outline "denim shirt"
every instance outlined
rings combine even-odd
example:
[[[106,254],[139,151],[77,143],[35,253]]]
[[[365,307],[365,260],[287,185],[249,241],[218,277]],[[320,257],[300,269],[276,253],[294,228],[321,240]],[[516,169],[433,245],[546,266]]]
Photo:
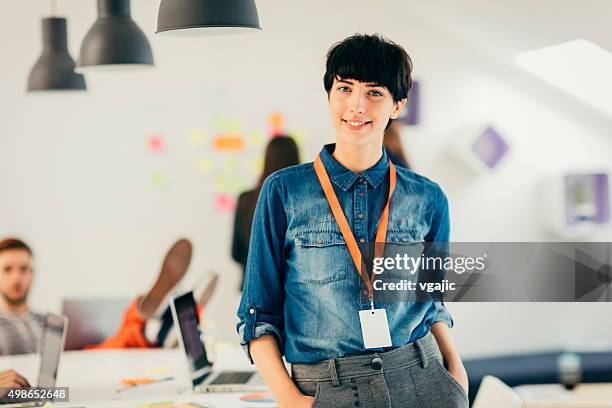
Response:
[[[281,352],[289,363],[311,363],[322,360],[378,351],[364,348],[358,311],[370,307],[365,286],[360,278],[315,172],[313,162],[279,170],[268,177],[263,184],[254,215],[243,293],[238,312],[239,321],[237,328],[248,356],[248,341],[269,333],[275,336]],[[397,167],[397,185],[391,201],[387,242],[448,242],[450,230],[447,198],[437,184],[403,167]],[[365,243],[374,242],[380,216],[388,198],[389,184],[389,163],[385,148],[377,164],[361,173],[356,173],[344,167],[333,158],[334,143],[323,147],[320,155],[355,238],[364,252]],[[391,302],[375,306],[386,308],[393,348],[412,342],[426,335],[433,323],[441,321],[452,327],[452,318],[441,302]]]

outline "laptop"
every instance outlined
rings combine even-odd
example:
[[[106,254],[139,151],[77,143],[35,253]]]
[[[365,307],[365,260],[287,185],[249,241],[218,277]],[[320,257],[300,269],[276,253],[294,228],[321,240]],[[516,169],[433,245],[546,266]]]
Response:
[[[193,389],[196,392],[240,392],[263,391],[267,389],[262,377],[255,371],[226,371],[216,372],[209,361],[199,328],[199,319],[193,293],[191,291],[170,300],[170,304],[175,324],[179,332],[179,342],[186,356]]]
[[[68,298],[63,300],[62,309],[62,314],[67,317],[70,323],[66,336],[65,350],[79,350],[88,345],[98,344],[115,334],[120,326],[125,310],[131,299],[122,297],[116,298],[96,298],[92,299],[78,298]]]
[[[64,347],[65,338],[68,321],[66,317],[48,313],[45,317],[43,332],[41,339],[39,351],[40,355],[40,362],[37,386],[39,388],[44,388],[55,387],[57,376],[60,356]],[[49,401],[31,400],[20,400],[14,403],[6,399],[0,400],[3,408],[13,408],[41,407]]]

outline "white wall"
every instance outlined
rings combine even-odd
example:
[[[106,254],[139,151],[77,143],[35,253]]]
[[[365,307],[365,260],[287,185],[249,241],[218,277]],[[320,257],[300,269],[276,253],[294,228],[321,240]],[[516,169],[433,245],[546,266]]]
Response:
[[[423,123],[420,127],[404,129],[404,144],[419,171],[443,185],[451,201],[453,241],[538,241],[553,239],[538,220],[538,179],[547,172],[573,167],[606,165],[612,157],[612,139],[607,131],[610,122],[557,94],[524,74],[441,30],[391,1],[292,2],[272,0],[258,2],[263,32],[249,36],[179,39],[154,37],[156,6],[149,0],[132,0],[134,17],[152,41],[158,68],[147,72],[88,77],[89,92],[85,95],[53,96],[25,95],[26,77],[40,50],[40,18],[47,12],[45,2],[31,1],[12,4],[11,16],[0,28],[0,49],[4,49],[0,68],[0,184],[2,188],[0,235],[17,234],[33,244],[36,253],[37,273],[31,303],[38,309],[58,309],[63,295],[132,295],[150,286],[166,248],[178,236],[187,236],[195,243],[195,255],[186,283],[193,282],[206,269],[222,273],[221,288],[208,313],[220,337],[235,339],[233,332],[238,269],[229,256],[232,214],[215,212],[212,199],[215,187],[212,179],[193,170],[198,158],[215,154],[208,149],[195,149],[187,143],[190,129],[208,129],[211,115],[226,114],[240,122],[243,132],[265,131],[267,114],[278,109],[286,115],[289,129],[304,133],[303,158],[310,161],[323,143],[333,139],[321,80],[325,53],[331,44],[355,32],[380,32],[406,47],[415,61],[415,75],[423,84]],[[461,351],[468,355],[601,342],[612,338],[612,308],[606,304],[451,304],[456,323],[454,333]],[[496,175],[474,178],[449,159],[446,150],[463,128],[473,124],[495,124],[514,142],[512,155]],[[69,19],[70,49],[76,59],[80,42],[95,17],[95,1],[62,0],[59,8]],[[159,158],[146,151],[146,139],[153,131],[165,135],[169,149]],[[151,185],[151,172],[164,169],[170,182],[163,192]],[[249,186],[255,177],[241,166],[235,176]],[[260,151],[252,146],[247,153],[252,158]],[[610,241],[609,232],[599,239]]]

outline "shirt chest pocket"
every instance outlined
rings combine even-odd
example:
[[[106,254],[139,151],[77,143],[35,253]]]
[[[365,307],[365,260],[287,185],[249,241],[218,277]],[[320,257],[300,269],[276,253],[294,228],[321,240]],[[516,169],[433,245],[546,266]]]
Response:
[[[387,233],[386,241],[388,244],[405,245],[411,244],[418,243],[423,241],[425,235],[421,229],[416,227],[407,228],[397,227],[391,227]]]
[[[423,236],[421,232],[415,228],[405,228],[401,230],[390,229],[387,234],[384,256],[386,258],[397,259],[401,260],[399,267],[394,266],[393,268],[385,269],[385,278],[390,279],[404,279],[413,280],[416,275],[412,272],[419,267],[420,258],[425,248],[424,242],[422,242]],[[397,263],[392,264],[397,266]]]
[[[328,285],[342,282],[356,275],[355,267],[343,237],[340,231],[328,230],[304,230],[296,233],[295,240],[295,250],[292,260],[295,264],[296,280],[305,284],[318,285]]]
[[[430,226],[427,220],[423,219],[419,216],[415,217],[394,217],[389,223],[389,227],[387,235],[387,242],[400,243],[411,243],[424,241],[430,229]]]

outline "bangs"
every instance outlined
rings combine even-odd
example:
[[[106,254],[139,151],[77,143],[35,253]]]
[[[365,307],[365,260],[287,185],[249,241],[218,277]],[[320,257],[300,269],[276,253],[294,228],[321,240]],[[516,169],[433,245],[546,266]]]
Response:
[[[334,45],[328,54],[324,82],[325,90],[329,92],[335,79],[352,79],[366,83],[375,83],[388,88],[396,103],[406,97],[411,85],[410,75],[412,68],[412,64],[406,52],[399,46],[379,36],[356,35]]]

